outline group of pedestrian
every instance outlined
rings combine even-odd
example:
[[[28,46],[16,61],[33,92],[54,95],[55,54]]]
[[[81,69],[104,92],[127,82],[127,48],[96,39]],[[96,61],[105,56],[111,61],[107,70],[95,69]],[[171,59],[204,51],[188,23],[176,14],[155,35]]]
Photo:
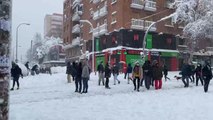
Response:
[[[159,63],[159,62],[155,60],[151,63],[148,59],[143,65],[140,65],[138,61],[137,61],[132,69],[131,64],[128,64],[127,71],[126,73],[128,77],[126,78],[128,79],[127,82],[129,85],[129,80],[132,80],[134,85],[134,90],[140,91],[139,90],[140,86],[143,86],[143,81],[145,84],[145,86],[149,91],[151,84],[153,87],[155,83],[155,89],[157,90],[162,88],[162,81],[163,73],[164,69],[162,67]],[[169,79],[167,76],[168,72],[168,69],[165,69],[164,75]]]
[[[110,79],[112,73],[114,80],[114,84],[115,86],[117,81],[119,85],[120,84],[120,80],[118,80],[119,70],[118,66],[115,64],[111,67],[108,62],[106,64],[104,68],[103,61],[101,61],[98,66],[97,68],[99,80],[98,79],[98,83],[99,87],[102,81],[102,85],[105,86],[106,89],[110,89],[109,84],[109,77]],[[103,79],[105,78],[106,80]]]
[[[72,65],[71,62],[67,62],[67,71],[66,69],[67,79],[68,83],[71,83],[71,81],[76,81],[75,82],[75,92],[82,93],[87,93],[88,91],[88,81],[90,78],[90,71],[91,71],[88,65],[88,63],[87,59],[83,59],[79,62],[72,62]],[[83,85],[83,90],[82,87],[82,83]],[[72,80],[71,79],[72,77]]]
[[[209,83],[212,78],[213,77],[210,63],[208,61],[204,61],[206,62],[204,63],[203,68],[201,64],[198,64],[196,68],[194,70],[194,67],[191,63],[191,65],[186,62],[184,63],[180,73],[182,76],[182,82],[184,83],[184,87],[189,87],[189,80],[194,83],[194,73],[196,77],[195,76],[196,82],[196,86],[198,86],[198,82],[200,81],[202,83],[200,84],[204,86],[204,92],[207,92],[208,90]]]

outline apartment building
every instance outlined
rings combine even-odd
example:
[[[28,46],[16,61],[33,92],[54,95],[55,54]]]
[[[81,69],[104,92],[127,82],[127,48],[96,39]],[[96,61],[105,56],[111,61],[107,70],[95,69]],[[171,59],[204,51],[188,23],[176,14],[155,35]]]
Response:
[[[143,62],[140,55],[143,51],[143,40],[145,33],[149,25],[153,22],[171,14],[175,11],[170,7],[173,0],[65,0],[64,4],[63,39],[65,44],[66,54],[67,60],[76,60],[81,53],[80,50],[87,51],[85,50],[92,52],[92,46],[93,44],[92,39],[94,36],[94,40],[95,56],[96,66],[101,61],[107,62],[119,64],[124,69],[128,63],[134,64],[135,61]],[[157,60],[168,65],[170,70],[177,70],[179,66],[179,55],[177,49],[178,44],[183,44],[183,40],[179,37],[182,32],[182,28],[183,28],[181,24],[174,24],[173,20],[172,18],[165,21],[160,22],[151,27],[146,40],[146,45],[145,54],[147,55],[146,59],[153,60]],[[93,29],[90,24],[80,21],[81,20],[88,20],[92,24]],[[92,56],[88,59],[92,62]]]
[[[44,37],[52,37],[52,36],[57,38],[59,38],[57,37],[62,38],[63,21],[63,16],[62,14],[54,13],[51,15],[49,15],[49,14],[45,16],[44,21]]]

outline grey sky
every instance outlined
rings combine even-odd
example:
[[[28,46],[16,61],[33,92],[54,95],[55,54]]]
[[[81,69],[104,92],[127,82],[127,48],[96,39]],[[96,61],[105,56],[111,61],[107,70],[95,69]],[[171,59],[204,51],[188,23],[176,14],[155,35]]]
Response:
[[[63,1],[65,0],[13,0],[12,17],[12,49],[14,48],[15,50],[16,40],[16,28],[19,24],[24,22],[29,23],[30,23],[30,26],[24,25],[23,24],[20,28],[19,26],[18,38],[19,48],[19,52],[18,56],[20,61],[21,54],[25,59],[26,50],[30,48],[30,44],[32,39],[33,39],[35,33],[37,32],[42,34],[43,37],[44,19],[45,15],[47,14],[58,13],[62,13],[63,11]]]

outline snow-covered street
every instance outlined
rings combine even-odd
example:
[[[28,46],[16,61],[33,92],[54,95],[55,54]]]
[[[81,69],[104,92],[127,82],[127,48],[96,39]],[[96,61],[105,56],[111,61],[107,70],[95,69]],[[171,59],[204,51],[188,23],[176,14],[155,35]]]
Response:
[[[75,87],[74,82],[68,84],[67,82],[65,73],[58,73],[51,76],[47,74],[41,74],[37,76],[30,76],[20,79],[20,90],[15,90],[10,93],[10,120],[131,120],[135,119],[152,120],[212,120],[213,116],[212,112],[213,106],[213,86],[210,84],[208,93],[204,93],[203,88],[200,84],[197,88],[192,82],[189,88],[184,88],[182,81],[174,79],[174,75],[178,75],[178,72],[169,72],[169,77],[173,79],[167,82],[163,81],[163,88],[160,90],[154,90],[153,86],[150,90],[146,90],[145,87],[141,87],[140,92],[134,92],[132,83],[127,85],[127,81],[123,79],[123,75],[119,75],[119,79],[121,80],[121,84],[113,85],[113,78],[110,79],[110,85],[111,89],[106,89],[102,86],[97,85],[98,76],[93,74],[91,75],[91,79],[89,82],[89,90],[87,94],[74,93]]]

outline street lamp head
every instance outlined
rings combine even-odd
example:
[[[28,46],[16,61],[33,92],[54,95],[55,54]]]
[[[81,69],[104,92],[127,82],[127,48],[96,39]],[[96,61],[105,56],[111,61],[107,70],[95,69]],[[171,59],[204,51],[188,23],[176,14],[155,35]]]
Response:
[[[30,23],[26,23],[26,25],[30,25]]]

